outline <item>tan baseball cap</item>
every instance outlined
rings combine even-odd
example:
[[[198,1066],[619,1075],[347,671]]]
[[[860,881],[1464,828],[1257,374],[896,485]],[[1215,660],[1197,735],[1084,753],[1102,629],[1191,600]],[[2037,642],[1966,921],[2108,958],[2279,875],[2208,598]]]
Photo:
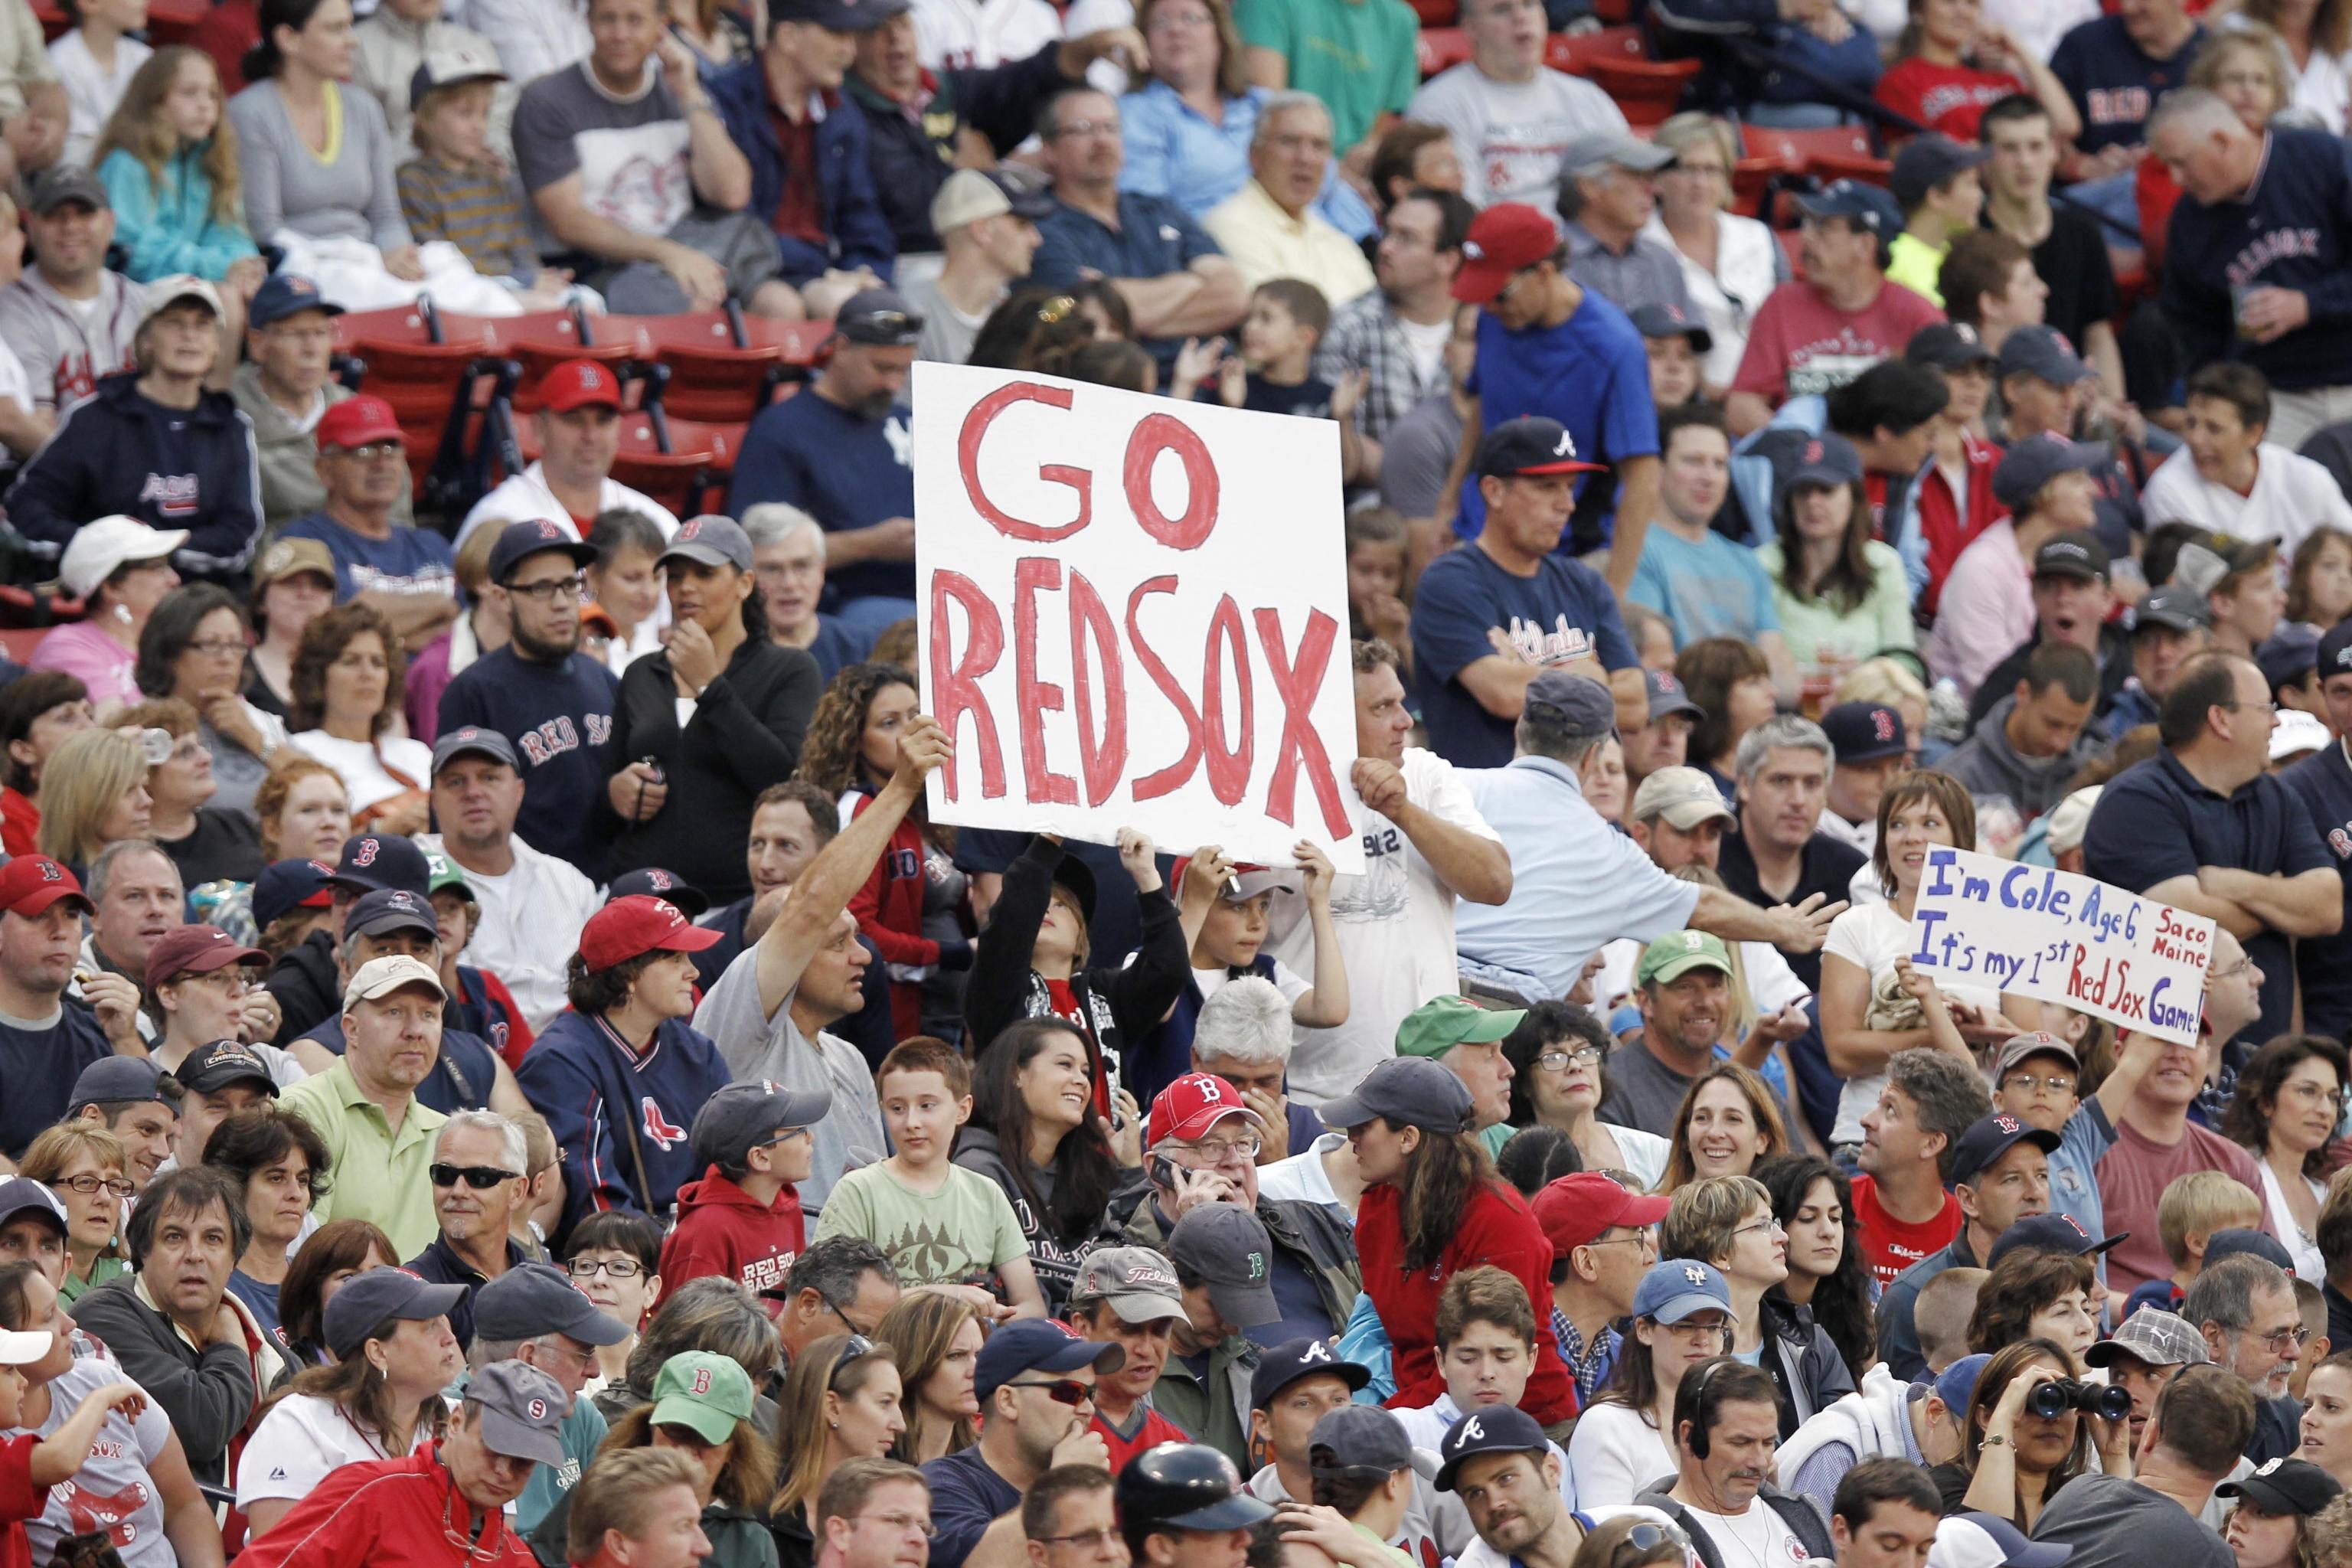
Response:
[[[410,986],[420,986],[430,990],[437,998],[446,1001],[446,992],[435,970],[417,958],[404,954],[380,957],[364,963],[352,976],[344,994],[345,1009],[359,1002],[379,999]]]
[[[1686,766],[1662,768],[1647,775],[1637,789],[1630,811],[1633,820],[1645,822],[1662,816],[1675,828],[1687,833],[1710,818],[1730,821],[1734,816],[1713,781],[1701,770]]]

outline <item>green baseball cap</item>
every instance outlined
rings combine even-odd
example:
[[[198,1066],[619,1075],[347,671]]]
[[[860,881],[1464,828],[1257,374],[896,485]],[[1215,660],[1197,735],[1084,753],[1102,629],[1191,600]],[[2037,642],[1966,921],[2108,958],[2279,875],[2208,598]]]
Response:
[[[1497,1043],[1510,1034],[1525,1016],[1525,1010],[1488,1010],[1460,995],[1442,995],[1429,1001],[1406,1016],[1399,1026],[1394,1047],[1400,1056],[1436,1058],[1457,1044]]]
[[[1673,981],[1695,969],[1710,967],[1728,974],[1733,972],[1729,953],[1720,939],[1710,933],[1688,929],[1669,932],[1653,941],[1643,951],[1637,966],[1636,982],[1640,985]]]
[[[441,853],[427,851],[426,856],[428,873],[428,895],[446,890],[453,890],[468,902],[476,901],[469,886],[456,863]]]
[[[653,1406],[649,1423],[656,1426],[675,1424],[687,1426],[713,1445],[728,1442],[740,1422],[752,1418],[755,1406],[751,1381],[741,1365],[727,1356],[709,1352],[686,1352],[670,1356],[657,1372],[652,1390]]]

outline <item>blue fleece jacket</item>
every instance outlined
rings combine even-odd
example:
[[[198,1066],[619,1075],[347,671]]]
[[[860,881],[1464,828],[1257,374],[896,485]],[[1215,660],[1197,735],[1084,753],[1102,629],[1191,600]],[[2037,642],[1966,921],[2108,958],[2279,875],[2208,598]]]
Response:
[[[171,274],[188,273],[217,282],[224,279],[234,261],[258,255],[255,241],[241,222],[219,220],[212,212],[213,185],[201,163],[211,142],[187,143],[163,164],[159,179],[128,152],[119,148],[109,153],[97,171],[107,189],[116,221],[116,240],[127,252],[126,276],[146,284]]]

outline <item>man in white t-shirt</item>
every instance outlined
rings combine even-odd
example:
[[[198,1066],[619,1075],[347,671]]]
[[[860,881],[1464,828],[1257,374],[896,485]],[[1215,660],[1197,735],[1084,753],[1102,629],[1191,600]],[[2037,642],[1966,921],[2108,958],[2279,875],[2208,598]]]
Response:
[[[1054,210],[1054,202],[1039,186],[1009,172],[962,169],[950,174],[929,204],[930,222],[941,243],[945,262],[938,278],[908,280],[903,297],[923,318],[917,358],[960,364],[967,362],[984,320],[1007,295],[1013,282],[1026,276],[1041,240],[1036,223]]]
[[[2271,389],[2261,372],[2242,363],[2222,362],[2199,369],[2187,384],[2185,443],[2149,477],[2141,500],[2147,515],[2195,524],[2250,541],[2276,540],[2282,554],[2290,553],[2312,531],[2324,525],[2352,531],[2352,507],[2327,468],[2267,438],[2272,409]]]
[[[1777,1387],[1771,1373],[1727,1356],[1701,1363],[1685,1373],[1676,1394],[1674,1414],[1679,1467],[1675,1484],[1669,1490],[1643,1492],[1636,1500],[1663,1510],[1682,1528],[1703,1568],[1800,1568],[1809,1558],[1833,1559],[1834,1545],[1811,1503],[1769,1484],[1780,1433]]]
[[[1062,37],[1064,29],[1054,7],[1042,0],[916,0],[913,8],[919,61],[927,71],[991,68],[1009,61],[1024,60]]]
[[[1592,132],[1627,133],[1627,121],[1614,101],[1598,85],[1546,67],[1547,21],[1541,0],[1466,0],[1460,20],[1472,46],[1472,58],[1423,83],[1410,103],[1408,118],[1442,126],[1449,132],[1464,173],[1463,194],[1480,208],[1499,202],[1521,202],[1549,209],[1556,192],[1563,150],[1579,135]]]
[[[1349,1092],[1370,1068],[1392,1054],[1397,1023],[1433,995],[1459,993],[1454,924],[1454,899],[1499,905],[1509,898],[1511,879],[1508,853],[1477,813],[1453,765],[1432,752],[1404,745],[1413,721],[1404,704],[1398,654],[1384,643],[1359,641],[1353,654],[1358,754],[1350,777],[1361,802],[1353,809],[1368,865],[1363,875],[1336,877],[1328,901],[1350,985],[1349,1021],[1333,1028],[1302,1031],[1290,1068],[1291,1096],[1313,1107]],[[1266,952],[1296,971],[1313,973],[1313,932],[1304,900],[1274,910]]]

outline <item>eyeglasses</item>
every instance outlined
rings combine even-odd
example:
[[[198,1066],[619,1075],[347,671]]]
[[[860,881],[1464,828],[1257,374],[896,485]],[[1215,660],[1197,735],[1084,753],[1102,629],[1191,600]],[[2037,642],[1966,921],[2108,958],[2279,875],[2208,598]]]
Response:
[[[1074,1407],[1094,1402],[1095,1386],[1075,1379],[1064,1378],[1047,1381],[1015,1381],[1005,1386],[1034,1389],[1045,1392],[1050,1399],[1056,1403]]]
[[[855,1517],[854,1523],[877,1522],[893,1531],[901,1532],[911,1531],[919,1533],[928,1540],[936,1539],[938,1532],[929,1518],[900,1512],[862,1514]]]
[[[2288,1091],[2302,1099],[2318,1101],[2331,1107],[2339,1108],[2345,1103],[2346,1096],[2342,1090],[2323,1089],[2310,1082],[2296,1082],[2286,1086]]]
[[[2030,1093],[2038,1089],[2044,1089],[2052,1095],[2065,1095],[2074,1091],[2076,1081],[2073,1077],[2055,1075],[2039,1079],[2030,1074],[2017,1074],[2004,1079],[2002,1085],[2003,1089],[2012,1089]]]
[[[193,640],[184,645],[184,651],[195,653],[204,657],[221,658],[244,655],[248,649],[248,644],[242,637],[222,637]]]
[[[850,1319],[841,1306],[827,1294],[819,1290],[820,1299],[825,1308],[835,1315],[853,1336],[861,1336],[866,1331]]]
[[[751,1148],[770,1148],[796,1139],[813,1136],[808,1128],[794,1128],[785,1130],[772,1138],[754,1144]]]
[[[1570,1067],[1592,1067],[1605,1060],[1606,1051],[1600,1047],[1588,1045],[1570,1049],[1552,1049],[1540,1053],[1536,1058],[1537,1065],[1550,1072],[1563,1072]]]
[[[1786,1236],[1785,1228],[1777,1218],[1769,1218],[1737,1227],[1732,1234],[1736,1237],[1754,1233],[1769,1233]]]
[[[118,1198],[129,1198],[136,1190],[130,1181],[120,1178],[105,1178],[94,1173],[85,1173],[72,1177],[58,1179],[47,1184],[53,1187],[68,1188],[84,1195],[95,1194],[102,1188]]]
[[[2208,982],[2234,977],[2246,972],[2252,968],[2253,963],[2250,957],[2242,957],[2237,964],[2222,969],[2208,969]]]
[[[336,448],[342,456],[364,462],[376,461],[404,455],[404,446],[400,442],[382,441],[357,447]]]
[[[615,1279],[626,1279],[637,1278],[646,1271],[637,1260],[626,1258],[598,1259],[583,1257],[572,1259],[566,1266],[569,1275],[575,1279],[592,1279],[600,1271]]]
[[[1651,1552],[1668,1545],[1678,1547],[1687,1555],[1690,1550],[1688,1542],[1679,1531],[1669,1527],[1643,1521],[1633,1526],[1612,1552],[1612,1565],[1624,1562],[1627,1555]]]
[[[1232,1139],[1204,1140],[1194,1143],[1175,1145],[1202,1157],[1212,1164],[1222,1164],[1233,1160],[1254,1161],[1264,1147],[1262,1138],[1253,1134]]]
[[[509,594],[544,604],[551,604],[562,594],[568,592],[576,597],[584,591],[583,578],[576,574],[572,576],[541,581],[528,584],[513,584],[504,585]]]
[[[1106,1550],[1119,1538],[1119,1531],[1114,1528],[1104,1527],[1067,1535],[1037,1538],[1044,1543],[1070,1545],[1088,1550]]]
[[[437,1163],[428,1165],[428,1176],[436,1188],[455,1188],[462,1179],[467,1186],[478,1191],[488,1191],[504,1182],[520,1179],[520,1174],[499,1168],[482,1166],[462,1167]]]
[[[1118,121],[1099,121],[1086,120],[1075,120],[1060,123],[1053,133],[1053,140],[1063,140],[1100,134],[1117,137],[1120,132],[1120,126]]]
[[[2312,1331],[2300,1326],[2281,1329],[2267,1335],[2255,1336],[2251,1330],[2242,1331],[2275,1354],[2284,1354],[2291,1349],[2299,1350],[2308,1343]]]
[[[1703,1344],[1718,1336],[1728,1337],[1731,1326],[1727,1323],[1715,1323],[1700,1324],[1685,1320],[1679,1322],[1657,1325],[1676,1337],[1690,1342]]]

